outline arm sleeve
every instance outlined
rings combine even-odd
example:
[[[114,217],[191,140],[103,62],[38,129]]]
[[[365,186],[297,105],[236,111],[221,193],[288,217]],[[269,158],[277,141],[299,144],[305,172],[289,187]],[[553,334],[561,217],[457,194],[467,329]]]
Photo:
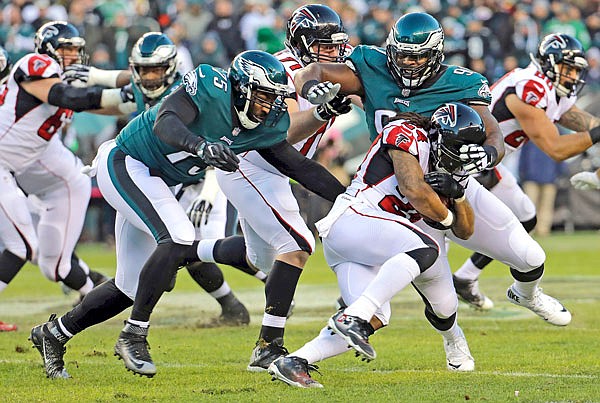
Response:
[[[345,187],[324,167],[316,162],[304,156],[286,141],[282,141],[269,148],[257,150],[260,155],[269,163],[279,170],[283,174],[295,180],[308,189],[325,199],[333,202],[337,196],[345,191]]]
[[[48,102],[49,104],[63,108],[70,109],[76,112],[101,108],[102,88],[100,87],[78,88],[62,83],[55,83],[50,89],[48,96]]]
[[[157,117],[153,128],[155,135],[162,141],[178,149],[184,150],[191,153],[196,154],[198,148],[205,140],[188,129],[187,125],[194,121],[199,114],[199,110],[190,97],[186,92],[185,87],[181,86],[164,100],[158,111]]]

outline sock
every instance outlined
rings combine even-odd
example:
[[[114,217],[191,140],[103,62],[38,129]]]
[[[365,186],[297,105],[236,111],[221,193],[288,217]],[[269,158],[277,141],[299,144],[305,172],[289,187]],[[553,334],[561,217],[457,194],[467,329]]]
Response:
[[[266,283],[267,277],[268,277],[266,273],[265,273],[260,270],[256,270],[258,271],[254,274],[254,278],[255,277],[264,283]]]
[[[542,264],[541,266],[531,271],[526,273],[522,273],[512,268],[510,270],[511,274],[515,280],[513,285],[518,294],[526,298],[532,298],[535,291],[538,287],[544,272],[544,265]]]
[[[463,334],[461,329],[458,325],[457,320],[454,320],[452,325],[448,330],[444,330],[436,329],[437,332],[443,337],[445,341],[452,341],[457,339],[458,338],[463,337]]]
[[[220,288],[224,284],[224,279],[222,271],[215,263],[207,262],[196,262],[186,266],[189,273],[196,283],[202,287],[206,292],[211,293]]]
[[[10,250],[5,249],[0,255],[0,283],[4,283],[4,287],[0,287],[0,291],[4,289],[13,279],[25,264],[26,260],[23,259],[9,251]]]
[[[345,340],[338,335],[337,334],[331,335],[331,331],[325,327],[321,331],[317,337],[307,343],[299,349],[294,352],[289,354],[289,356],[294,356],[306,359],[311,364],[342,354],[350,350],[350,348]]]
[[[213,250],[216,243],[219,239],[210,239],[208,240],[200,240],[198,244],[197,250],[198,258],[203,262],[210,262],[214,263],[215,261],[213,254]]]
[[[232,295],[232,291],[230,287],[227,282],[223,282],[223,284],[216,290],[210,293],[210,295],[218,301],[223,298],[227,296]]]
[[[357,316],[368,322],[379,308],[386,302],[392,299],[392,297],[409,284],[420,274],[420,268],[416,261],[403,252],[387,260],[381,267],[378,273],[356,301],[348,306],[344,312],[349,315]]]
[[[477,280],[480,275],[482,270],[474,264],[471,257],[470,259],[466,260],[462,266],[454,273],[454,276],[460,279],[467,280]]]
[[[283,337],[287,313],[291,304],[299,278],[302,272],[301,268],[276,260],[271,271],[267,278],[265,289],[266,302],[262,325],[259,338],[263,339],[268,343],[274,339],[279,337]]]

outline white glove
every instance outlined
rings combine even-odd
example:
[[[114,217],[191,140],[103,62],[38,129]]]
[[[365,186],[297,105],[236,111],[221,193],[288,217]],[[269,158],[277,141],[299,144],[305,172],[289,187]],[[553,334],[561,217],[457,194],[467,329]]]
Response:
[[[207,224],[209,215],[212,209],[220,188],[219,188],[214,169],[206,170],[201,192],[188,208],[186,213],[196,228],[200,228],[201,224]]]
[[[62,74],[62,80],[66,83],[74,87],[81,88],[89,87],[88,86],[90,71],[90,66],[81,64],[72,64],[67,66]]]
[[[582,190],[587,190],[600,189],[600,179],[596,172],[581,172],[573,175],[570,179],[571,184],[575,189]]]
[[[340,83],[333,84],[329,81],[325,81],[313,85],[307,90],[305,98],[311,103],[317,105],[327,103],[333,100],[338,93],[341,87]]]
[[[482,146],[477,144],[467,144],[460,147],[459,152],[459,158],[467,163],[463,167],[464,172],[469,175],[484,171],[484,170],[493,166],[497,158],[497,152],[494,147],[486,145]]]

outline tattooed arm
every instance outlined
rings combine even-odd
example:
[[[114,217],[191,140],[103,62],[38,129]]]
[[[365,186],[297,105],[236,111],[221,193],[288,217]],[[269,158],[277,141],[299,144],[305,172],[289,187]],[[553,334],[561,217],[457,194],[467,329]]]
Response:
[[[521,127],[530,140],[534,142],[539,148],[556,161],[562,161],[583,152],[600,140],[600,120],[574,107],[565,113],[558,123],[577,132],[565,135],[560,135],[557,127],[546,115],[544,110],[537,108],[522,101],[515,94],[511,94],[506,97],[506,105],[518,121]]]

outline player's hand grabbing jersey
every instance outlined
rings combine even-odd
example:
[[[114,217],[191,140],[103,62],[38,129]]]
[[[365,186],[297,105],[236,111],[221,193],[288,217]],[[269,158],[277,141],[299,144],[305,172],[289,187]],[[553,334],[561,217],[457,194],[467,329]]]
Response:
[[[393,163],[387,151],[389,148],[397,149],[410,154],[417,158],[424,174],[429,172],[429,160],[430,144],[426,131],[401,118],[387,124],[373,143],[346,192],[347,194],[358,197],[372,206],[403,217],[413,222],[419,221],[422,217],[414,208],[406,197],[399,192],[398,183],[394,173]]]
[[[7,81],[0,94],[0,159],[9,169],[17,174],[25,170],[27,166],[34,162],[37,158],[46,148],[49,141],[59,132],[64,123],[69,122],[73,114],[72,110],[58,107],[43,102],[26,92],[20,87],[20,83],[60,77],[62,70],[59,64],[48,55],[31,53],[25,56],[16,62]]]
[[[363,100],[371,141],[376,137],[391,116],[395,116],[397,112],[414,112],[429,117],[437,107],[446,102],[460,102],[473,105],[489,105],[491,101],[490,91],[487,79],[480,74],[465,68],[451,65],[442,65],[438,73],[426,81],[420,88],[409,90],[400,88],[388,70],[385,49],[372,46],[358,45],[348,57],[346,64],[355,71],[363,84],[365,94]]]
[[[511,152],[518,148],[528,140],[518,121],[506,106],[506,96],[513,93],[522,101],[537,108],[544,110],[546,115],[550,121],[555,122],[577,102],[577,95],[569,97],[558,97],[552,83],[531,63],[526,69],[517,68],[506,74],[492,86],[492,103],[489,108],[499,124],[503,134],[507,153]]]
[[[231,93],[231,86],[225,70],[207,65],[199,65],[196,69],[187,73],[182,80],[187,94],[199,111],[196,119],[187,127],[193,132],[210,142],[221,142],[237,154],[247,151],[270,147],[285,140],[289,123],[289,115],[285,114],[275,127],[266,127],[260,124],[256,129],[249,130],[242,127],[234,127]],[[130,122],[121,132],[117,138],[117,146],[129,155],[142,162],[161,176],[169,186],[180,183],[187,184],[198,182],[203,176],[203,170],[207,167],[197,155],[176,149],[160,140],[153,132],[153,127],[161,101]]]

